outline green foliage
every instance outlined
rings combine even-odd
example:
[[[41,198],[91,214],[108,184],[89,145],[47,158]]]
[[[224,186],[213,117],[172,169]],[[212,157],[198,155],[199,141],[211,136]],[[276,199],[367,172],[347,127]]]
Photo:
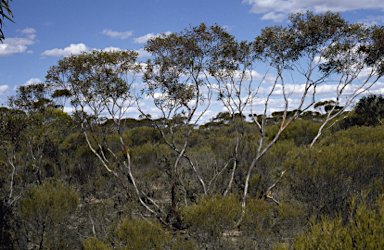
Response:
[[[220,248],[222,249],[228,247],[232,244],[231,238],[234,232],[234,227],[241,214],[241,205],[238,198],[232,195],[226,196],[212,196],[206,197],[196,203],[191,205],[188,207],[184,207],[181,212],[186,224],[187,224],[191,234],[198,239],[198,242],[201,247],[205,247],[217,249]]]
[[[33,84],[25,86],[21,86],[16,90],[17,94],[9,98],[9,104],[13,107],[26,112],[41,112],[45,109],[52,106],[52,101],[48,93],[49,85],[44,83],[39,83],[37,84]]]
[[[372,144],[381,143],[384,139],[384,126],[370,127],[359,127],[355,126],[357,127],[352,127],[346,130],[342,130],[332,134],[326,137],[319,143],[323,146],[327,146],[333,144],[341,143],[345,140],[350,140],[358,144]]]
[[[109,51],[111,52],[93,50],[89,52],[84,52],[79,55],[74,55],[61,59],[56,66],[51,67],[47,73],[46,80],[55,90],[53,97],[61,99],[66,96],[71,100],[71,104],[75,107],[77,118],[80,122],[88,121],[89,127],[95,122],[102,123],[106,117],[99,117],[101,111],[105,109],[110,111],[109,115],[115,119],[115,116],[121,114],[121,104],[129,105],[133,96],[131,86],[134,75],[140,71],[140,64],[136,63],[138,53],[134,51]],[[85,106],[89,108],[91,114],[87,115],[84,110]],[[101,105],[92,105],[97,101]],[[106,109],[112,105],[114,109]],[[132,80],[129,74],[132,74]]]
[[[63,184],[59,182],[45,182],[44,184],[39,186],[30,188],[26,190],[18,205],[18,209],[21,217],[31,228],[31,236],[30,240],[36,244],[39,244],[41,249],[44,246],[56,245],[63,244],[62,247],[69,250],[67,243],[69,239],[65,240],[64,239],[69,236],[65,231],[65,224],[63,224],[75,211],[79,201],[75,190],[71,186]],[[60,242],[64,240],[66,242]]]
[[[118,227],[115,232],[116,235],[120,240],[121,249],[162,249],[165,244],[166,233],[162,227],[157,222],[151,221],[151,224],[143,220],[139,219],[126,218]]]
[[[240,226],[242,236],[239,240],[244,241],[238,246],[244,245],[245,249],[253,248],[258,249],[270,249],[274,243],[284,241],[283,239],[290,238],[300,232],[300,228],[303,223],[303,215],[302,217],[303,207],[297,204],[281,201],[279,205],[271,200],[263,198],[264,199],[252,199],[248,200],[247,205],[246,215]]]
[[[21,230],[17,227],[18,226],[18,221],[17,214],[13,213],[12,212],[2,199],[0,199],[0,249],[4,250],[7,249],[19,249],[23,248],[17,240],[20,236]],[[0,182],[0,188],[3,189],[3,188]]]
[[[353,126],[375,126],[383,124],[382,120],[384,117],[384,98],[380,95],[369,95],[361,98],[355,106],[353,111],[349,112],[348,116],[343,120],[339,126],[344,129],[349,128]]]
[[[344,223],[341,216],[337,216],[334,220],[324,216],[320,221],[316,222],[315,216],[312,218],[309,231],[296,237],[293,243],[292,249],[376,249],[383,249],[384,245],[384,196],[382,196],[378,199],[376,204],[372,206],[367,205],[364,195],[359,205],[356,201],[356,197],[351,200],[350,207],[350,214],[347,222]],[[287,245],[281,245],[274,249],[289,249]]]
[[[355,110],[356,115],[358,115],[360,119],[361,123],[356,125],[367,125],[365,126],[373,125],[382,124],[381,119],[384,118],[384,99],[382,96],[370,95],[368,96],[362,97],[356,105],[354,110]]]
[[[20,213],[23,219],[28,220],[34,220],[41,215],[45,220],[55,223],[59,222],[62,218],[73,212],[76,207],[78,203],[78,199],[75,191],[72,187],[56,182],[48,182],[43,185],[33,188],[26,190],[25,193],[20,201],[19,206]]]
[[[373,67],[377,67],[378,69],[379,76],[382,76],[384,73],[383,55],[384,49],[384,27],[382,26],[374,26],[370,28],[370,40],[369,38],[370,44],[362,47],[361,50],[362,51],[368,54],[369,55],[365,58],[365,62],[368,66]]]
[[[166,231],[159,222],[151,219],[147,220],[140,219],[136,218],[132,218],[126,217],[117,227],[115,233],[118,243],[118,249],[136,249],[134,250],[144,249],[195,249],[192,242],[184,240],[180,235],[174,235],[170,232]]]
[[[95,237],[91,237],[93,238],[89,238],[85,240],[84,239],[83,245],[85,250],[109,250],[112,248],[109,248],[106,244],[99,240]]]
[[[287,128],[281,135],[278,140],[293,140],[297,146],[306,145],[310,144],[313,139],[316,135],[320,125],[319,123],[309,120],[303,120],[295,119]],[[281,124],[280,122],[279,124],[273,125],[267,132],[267,136],[273,138],[277,133]]]
[[[374,186],[375,180],[384,174],[384,155],[382,152],[383,143],[378,141],[383,131],[368,128],[362,129],[353,128],[351,131],[341,131],[323,142],[323,144],[310,148],[301,148],[289,154],[288,158],[282,168],[289,169],[286,176],[285,182],[290,188],[290,194],[300,201],[305,203],[310,214],[322,214],[333,215],[335,211],[345,211],[347,206],[346,202],[355,192],[359,192],[365,188]],[[373,187],[372,191],[377,193]]]
[[[159,131],[154,128],[148,127],[138,127],[125,131],[122,136],[125,142],[128,146],[140,146],[149,142],[153,144],[162,140]]]

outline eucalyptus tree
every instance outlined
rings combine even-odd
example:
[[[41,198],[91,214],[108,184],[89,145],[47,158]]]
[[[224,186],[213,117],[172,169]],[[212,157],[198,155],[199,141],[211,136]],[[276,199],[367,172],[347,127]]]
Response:
[[[161,112],[161,124],[157,124],[165,142],[178,153],[173,168],[172,202],[175,211],[175,187],[179,186],[185,197],[186,191],[178,172],[180,160],[186,158],[194,171],[205,194],[207,193],[206,180],[202,178],[192,159],[187,154],[188,138],[191,130],[208,108],[213,89],[218,92],[218,97],[231,115],[236,132],[236,139],[233,156],[233,166],[224,195],[229,192],[237,167],[238,159],[238,149],[244,134],[244,119],[242,114],[246,111],[250,112],[252,120],[260,132],[254,157],[248,168],[244,185],[242,206],[244,215],[249,186],[249,181],[253,170],[260,160],[276,142],[293,120],[306,113],[316,103],[318,88],[326,83],[332,85],[334,78],[338,79],[335,88],[335,100],[312,143],[312,146],[319,137],[326,124],[341,114],[361,92],[373,85],[381,76],[381,28],[367,28],[359,24],[351,24],[343,19],[340,15],[329,12],[317,15],[308,12],[289,15],[290,23],[287,27],[275,26],[265,28],[253,42],[236,42],[234,38],[216,26],[207,28],[204,24],[179,33],[161,36],[150,40],[146,46],[146,50],[153,55],[153,59],[148,61],[144,80],[147,84],[146,94],[152,97],[156,106]],[[280,127],[272,138],[266,138],[267,121],[271,108],[271,102],[276,101],[276,97],[280,97],[282,106]],[[175,141],[176,131],[180,131],[180,123],[175,123],[176,119],[181,120],[184,133],[182,143]],[[371,70],[366,79],[359,84],[355,82],[365,70]],[[255,104],[263,105],[262,116],[257,116],[254,112]],[[265,196],[277,201],[270,194],[276,183],[266,189]],[[241,126],[234,123],[236,114],[240,114]],[[262,74],[256,73],[255,68],[262,66],[264,70]],[[203,100],[205,105],[201,113],[196,113]],[[340,106],[342,96],[347,99],[345,106]],[[206,87],[207,91],[202,93],[202,87]],[[293,100],[290,95],[296,95]]]
[[[276,143],[280,136],[291,122],[313,105],[315,101],[316,87],[327,80],[329,76],[332,72],[328,71],[324,72],[319,72],[319,67],[327,51],[328,46],[341,39],[343,39],[349,27],[346,21],[337,14],[328,13],[317,15],[308,12],[305,14],[301,13],[293,14],[289,17],[291,23],[288,27],[278,26],[268,27],[262,30],[260,35],[256,37],[253,43],[253,48],[255,56],[259,63],[264,63],[274,77],[268,82],[263,79],[249,92],[252,97],[250,104],[251,118],[260,130],[260,137],[257,151],[249,167],[245,182],[242,205],[243,207],[243,216],[245,213],[245,204],[249,187],[249,181],[253,170],[262,156],[266,154],[271,147]],[[280,126],[276,134],[271,138],[266,139],[267,118],[273,98],[277,97],[281,98],[281,104],[283,109]],[[253,110],[254,103],[261,103],[263,106],[261,123],[257,118]],[[271,189],[275,187],[276,183],[266,189],[265,196],[271,198],[278,203],[278,201],[271,196]],[[301,74],[303,82],[298,83],[293,74]],[[296,102],[290,97],[291,93],[296,95]],[[280,178],[281,178],[286,171],[282,171]],[[295,92],[295,88],[300,89]],[[312,100],[306,102],[308,98]],[[293,109],[293,113],[288,111]]]
[[[331,74],[336,82],[335,101],[332,106],[322,124],[316,136],[310,145],[313,146],[317,139],[320,137],[323,130],[328,123],[333,122],[329,127],[333,125],[338,116],[342,115],[345,110],[352,105],[355,99],[360,95],[369,89],[380,80],[384,73],[384,67],[383,63],[384,49],[383,43],[384,39],[384,27],[380,26],[373,26],[367,27],[362,24],[348,24],[345,33],[341,38],[329,45],[324,56],[325,60],[319,67],[320,71],[326,74]],[[342,97],[344,100],[343,106],[339,106]]]
[[[10,180],[8,187],[1,190],[9,190],[8,199],[6,203],[8,208],[19,199],[22,191],[25,187],[26,178],[29,178],[29,174],[32,170],[35,180],[38,184],[42,183],[41,169],[44,156],[43,152],[46,140],[47,129],[51,123],[47,121],[52,111],[51,102],[48,95],[46,84],[36,84],[34,85],[22,86],[17,89],[16,95],[9,98],[8,104],[8,108],[2,107],[0,113],[1,120],[0,131],[0,149],[4,157],[4,162],[2,162],[1,169],[6,177]],[[17,184],[15,180],[19,180]]]
[[[6,249],[11,248],[18,243],[15,242],[16,234],[12,234],[12,230],[16,228],[14,221],[14,208],[17,202],[20,198],[24,190],[24,181],[20,177],[24,176],[25,165],[21,164],[16,164],[19,162],[20,156],[17,151],[20,145],[24,145],[24,138],[23,133],[26,126],[26,116],[24,112],[10,109],[2,106],[0,109],[0,186],[0,244]]]
[[[65,126],[70,127],[71,119],[61,111],[55,109],[50,98],[47,84],[40,83],[31,85],[19,87],[14,96],[9,97],[8,107],[1,107],[0,112],[0,169],[1,175],[0,179],[1,187],[0,198],[2,206],[1,220],[10,225],[16,231],[13,235],[13,240],[22,244],[18,235],[23,229],[19,225],[15,225],[16,221],[8,220],[14,215],[17,219],[19,214],[16,208],[19,200],[25,196],[25,190],[32,186],[43,184],[47,177],[51,177],[58,172],[58,168],[57,159],[53,159],[59,142],[66,130],[60,127]]]
[[[164,34],[147,42],[145,49],[152,55],[152,59],[147,62],[144,78],[147,88],[143,91],[154,100],[154,104],[160,112],[161,116],[156,126],[161,133],[166,144],[178,154],[173,165],[172,177],[173,181],[171,195],[173,210],[176,215],[176,187],[183,193],[185,205],[187,205],[187,191],[180,176],[180,162],[182,158],[186,159],[193,170],[204,194],[209,193],[209,180],[215,176],[205,178],[200,174],[195,162],[188,156],[187,148],[191,132],[201,119],[210,106],[213,91],[212,80],[214,71],[219,70],[216,55],[222,53],[228,43],[233,42],[234,38],[217,25],[208,27],[203,23],[196,27],[192,27],[181,32],[168,35]],[[177,133],[182,134],[179,142],[175,139]],[[175,123],[178,119],[182,123]]]
[[[227,195],[231,189],[239,162],[240,154],[239,149],[245,134],[245,117],[244,113],[252,101],[253,95],[254,76],[255,72],[254,70],[256,55],[253,51],[252,44],[246,41],[239,42],[232,40],[226,43],[219,53],[213,55],[214,59],[217,63],[211,68],[211,72],[216,82],[216,87],[215,89],[218,95],[217,99],[222,102],[222,103],[227,110],[231,119],[231,123],[235,131],[235,140],[233,146],[233,152],[231,157],[225,167],[227,167],[230,162],[233,162],[232,168],[228,184],[223,194]],[[266,76],[268,71],[259,79],[261,84]]]
[[[335,100],[330,109],[311,145],[315,143],[325,126],[343,113],[356,97],[377,82],[382,74],[382,45],[378,42],[382,40],[382,29],[377,27],[366,27],[360,24],[351,24],[343,19],[340,15],[329,12],[322,14],[315,15],[311,12],[293,14],[289,15],[290,23],[287,27],[279,26],[268,27],[262,30],[260,35],[256,37],[252,44],[243,43],[227,43],[223,53],[218,59],[220,69],[213,72],[218,84],[218,97],[230,113],[249,111],[253,122],[260,131],[260,138],[257,143],[258,147],[247,171],[242,199],[243,217],[245,213],[245,205],[248,194],[249,184],[253,169],[257,166],[259,161],[277,141],[280,136],[291,123],[295,119],[306,113],[315,104],[318,97],[317,90],[326,84],[335,89]],[[277,133],[271,138],[266,137],[267,122],[271,103],[279,99],[284,111],[280,112],[281,120]],[[256,104],[263,106],[262,111],[261,122],[254,110]],[[276,182],[265,191],[265,196],[279,202],[271,196],[271,190],[276,186]],[[257,74],[254,69],[262,67],[266,69],[261,74]],[[346,99],[345,104],[340,106],[342,97]],[[284,170],[279,178],[285,174]],[[234,165],[233,172],[237,169]]]
[[[103,51],[93,50],[61,59],[56,66],[51,67],[47,74],[46,78],[52,89],[56,98],[68,98],[74,110],[74,118],[81,128],[90,150],[95,154],[107,172],[112,174],[125,191],[128,198],[133,201],[132,189],[139,202],[146,210],[159,219],[162,223],[166,224],[165,216],[159,206],[142,190],[133,174],[130,152],[122,137],[122,122],[129,114],[130,109],[136,100],[133,85],[137,75],[141,70],[141,66],[137,61],[138,53],[134,51]],[[116,148],[114,141],[107,140],[107,135],[117,133],[119,148]],[[121,157],[121,151],[126,157]],[[126,179],[121,178],[126,175]]]

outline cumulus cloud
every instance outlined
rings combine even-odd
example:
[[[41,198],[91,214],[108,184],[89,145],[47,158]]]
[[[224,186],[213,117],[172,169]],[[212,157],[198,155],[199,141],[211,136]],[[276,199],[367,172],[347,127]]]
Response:
[[[228,32],[232,30],[235,26],[222,25],[224,26],[221,27],[226,31]]]
[[[138,56],[139,58],[148,57],[152,55],[146,51],[142,48],[141,48],[138,50],[135,51],[138,52],[139,55]]]
[[[10,89],[8,85],[0,85],[0,95],[5,95],[5,92],[9,90]]]
[[[52,56],[70,56],[71,54],[75,55],[80,54],[80,53],[85,51],[86,52],[92,50],[102,50],[97,48],[93,48],[91,49],[84,44],[82,43],[78,43],[80,44],[72,44],[69,46],[62,49],[57,48],[49,50],[44,51],[41,55]],[[125,50],[118,47],[110,46],[105,48],[104,47],[103,51],[111,52],[112,51],[125,51]],[[135,50],[139,53],[139,57],[145,57],[149,56],[149,52],[148,54],[144,49],[138,49],[140,50]]]
[[[133,35],[132,31],[128,31],[124,32],[113,31],[110,29],[105,29],[100,33],[106,35],[113,38],[121,39],[125,39]]]
[[[25,82],[22,86],[29,86],[27,85],[42,83],[42,81],[38,78],[31,78]],[[14,86],[13,90],[16,91],[19,86]]]
[[[156,34],[156,35],[153,33],[149,33],[145,35],[137,38],[134,38],[133,41],[135,43],[144,43],[148,41],[149,39],[160,36],[161,34]],[[162,34],[169,35],[173,32],[168,31],[164,33],[162,33]]]
[[[9,56],[16,53],[23,53],[25,52],[30,53],[33,51],[27,51],[28,45],[31,45],[35,43],[36,34],[36,30],[32,28],[27,28],[18,32],[24,36],[22,37],[6,38],[0,46],[0,56]]]
[[[208,110],[206,112],[200,111],[196,112],[196,113],[193,120],[190,122],[196,122],[196,120],[199,116],[198,124],[205,124],[209,122],[212,118],[217,116],[218,113],[216,111]]]
[[[36,36],[36,30],[33,28],[27,28],[29,27],[25,28],[25,29],[20,31],[20,33],[25,34],[29,39],[33,40]]]
[[[56,48],[54,49],[44,51],[41,55],[52,56],[59,56],[57,57],[64,56],[69,56],[72,54],[76,55],[79,54],[84,51],[88,51],[89,49],[85,44],[81,43],[77,44],[71,44],[70,46],[66,47],[63,49]]]
[[[123,50],[117,47],[109,46],[111,47],[107,47],[103,50],[108,52],[115,51],[119,51]]]
[[[372,88],[367,91],[362,94],[364,95],[374,94],[377,95],[384,95],[384,85],[383,83],[379,84],[382,86],[377,88]]]
[[[280,13],[281,14],[277,14],[276,12],[270,12],[266,14],[260,19],[265,20],[272,20],[276,22],[281,22],[286,18],[286,14]]]
[[[384,8],[384,1],[380,0],[372,0],[368,1],[362,0],[354,0],[356,1],[344,0],[337,1],[331,0],[313,0],[309,1],[295,0],[243,0],[243,3],[247,4],[252,5],[250,12],[258,14],[266,13],[261,19],[281,20],[282,15],[286,15],[289,13],[293,13],[301,11],[309,10],[318,13],[329,11],[340,12],[357,10],[358,9],[375,9],[379,10]]]
[[[37,84],[43,82],[38,78],[32,78],[30,79],[23,84],[23,86],[25,86],[33,84]]]

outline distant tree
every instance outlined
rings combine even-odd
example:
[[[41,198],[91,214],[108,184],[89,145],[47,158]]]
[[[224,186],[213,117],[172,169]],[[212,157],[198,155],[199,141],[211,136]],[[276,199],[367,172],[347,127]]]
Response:
[[[355,106],[354,110],[357,115],[358,115],[362,123],[362,125],[373,125],[382,124],[382,123],[381,119],[384,118],[384,100],[383,96],[379,95],[368,95],[370,96],[365,96],[361,98],[357,104]]]
[[[317,102],[314,106],[315,109],[321,110],[321,108],[324,108],[325,113],[327,113],[332,110],[334,111],[338,111],[344,108],[342,106],[338,106],[334,100],[326,100],[328,101],[323,101]]]

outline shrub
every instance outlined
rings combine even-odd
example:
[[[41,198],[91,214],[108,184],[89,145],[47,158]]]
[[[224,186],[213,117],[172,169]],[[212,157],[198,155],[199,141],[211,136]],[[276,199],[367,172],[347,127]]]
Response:
[[[176,234],[173,235],[172,233],[167,231],[158,221],[154,220],[145,220],[137,218],[131,218],[127,217],[118,225],[115,231],[115,235],[117,236],[118,248],[123,250],[127,249],[195,249],[193,243]]]
[[[200,246],[200,247],[220,249],[230,247],[232,240],[231,238],[235,232],[234,228],[236,221],[240,218],[241,210],[241,204],[237,198],[231,194],[227,196],[210,196],[204,198],[197,203],[183,209],[182,214],[185,221],[189,228],[190,234],[195,237]]]
[[[350,212],[348,222],[343,224],[342,216],[338,215],[335,219],[331,219],[325,216],[317,223],[315,217],[312,218],[309,230],[295,238],[292,249],[376,249],[384,249],[384,195],[380,196],[377,202],[374,206],[368,206],[364,195],[361,203],[357,205],[356,196],[354,197],[350,203]],[[289,246],[285,245],[279,245],[274,249],[289,249]]]

